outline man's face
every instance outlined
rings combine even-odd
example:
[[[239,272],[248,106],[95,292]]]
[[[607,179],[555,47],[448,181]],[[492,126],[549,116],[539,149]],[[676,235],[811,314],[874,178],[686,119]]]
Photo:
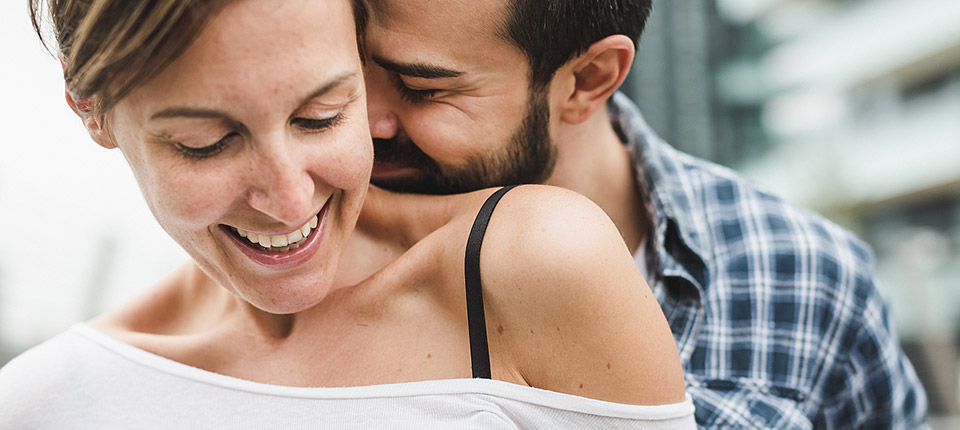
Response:
[[[497,36],[504,18],[504,5],[497,1],[447,0],[374,0],[366,33],[367,79],[371,129],[374,139],[375,163],[371,180],[376,185],[396,191],[436,194],[449,194],[514,183],[542,182],[550,175],[555,157],[549,134],[549,108],[546,91],[530,91],[529,64],[518,48]]]

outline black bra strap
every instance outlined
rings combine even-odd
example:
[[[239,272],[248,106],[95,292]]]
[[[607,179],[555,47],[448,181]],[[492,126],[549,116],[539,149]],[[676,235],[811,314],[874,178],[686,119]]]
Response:
[[[465,275],[467,310],[473,378],[491,379],[491,371],[487,336],[482,294],[482,286],[480,274],[480,254],[482,242],[486,229],[494,209],[503,195],[516,185],[512,185],[500,189],[489,196],[481,208],[471,230],[468,240],[465,255]]]

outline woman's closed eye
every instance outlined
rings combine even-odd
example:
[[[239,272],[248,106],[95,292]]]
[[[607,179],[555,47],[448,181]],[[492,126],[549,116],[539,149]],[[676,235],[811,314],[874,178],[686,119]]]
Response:
[[[189,159],[200,160],[212,157],[221,153],[231,145],[235,139],[240,137],[240,133],[236,132],[230,132],[217,141],[209,145],[201,146],[188,145],[178,141],[173,141],[172,144],[176,150]],[[336,115],[326,118],[315,119],[298,117],[291,120],[291,124],[303,130],[310,132],[321,132],[334,128],[343,121],[344,117],[343,112],[338,112]]]
[[[210,145],[199,147],[195,147],[186,145],[181,142],[174,142],[173,145],[176,150],[188,158],[196,160],[200,160],[215,156],[225,150],[234,138],[239,137],[239,133],[231,132],[226,135],[216,142]]]
[[[319,119],[297,117],[292,119],[291,123],[295,126],[308,131],[324,131],[335,127],[340,124],[344,117],[343,112],[342,111],[331,117]]]

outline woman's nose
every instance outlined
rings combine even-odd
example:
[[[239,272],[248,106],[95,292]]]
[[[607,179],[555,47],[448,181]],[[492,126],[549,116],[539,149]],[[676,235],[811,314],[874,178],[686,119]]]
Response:
[[[252,185],[248,192],[248,204],[253,208],[291,227],[297,227],[320,208],[314,206],[316,189],[316,185],[308,167],[310,157],[305,151],[310,145],[298,145],[285,139],[275,139],[270,142],[263,142],[257,146],[256,155],[252,161],[254,165],[251,171]]]

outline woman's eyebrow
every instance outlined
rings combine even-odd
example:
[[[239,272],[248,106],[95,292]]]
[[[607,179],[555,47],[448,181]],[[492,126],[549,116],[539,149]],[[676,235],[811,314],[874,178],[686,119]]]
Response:
[[[349,80],[356,78],[358,75],[356,71],[352,71],[343,73],[326,82],[321,84],[312,92],[307,96],[302,99],[299,105],[303,105],[315,98],[322,96],[343,84]]]
[[[179,117],[188,118],[215,119],[222,119],[234,122],[233,118],[228,114],[224,112],[216,110],[182,107],[172,107],[153,114],[149,120],[153,120]]]
[[[231,115],[223,111],[211,109],[184,107],[175,107],[177,106],[164,109],[151,115],[150,120],[174,118],[222,119],[231,122],[237,122]],[[323,95],[342,85],[345,82],[357,76],[357,72],[348,72],[337,76],[321,84],[301,100],[299,105],[302,105],[315,98]]]

